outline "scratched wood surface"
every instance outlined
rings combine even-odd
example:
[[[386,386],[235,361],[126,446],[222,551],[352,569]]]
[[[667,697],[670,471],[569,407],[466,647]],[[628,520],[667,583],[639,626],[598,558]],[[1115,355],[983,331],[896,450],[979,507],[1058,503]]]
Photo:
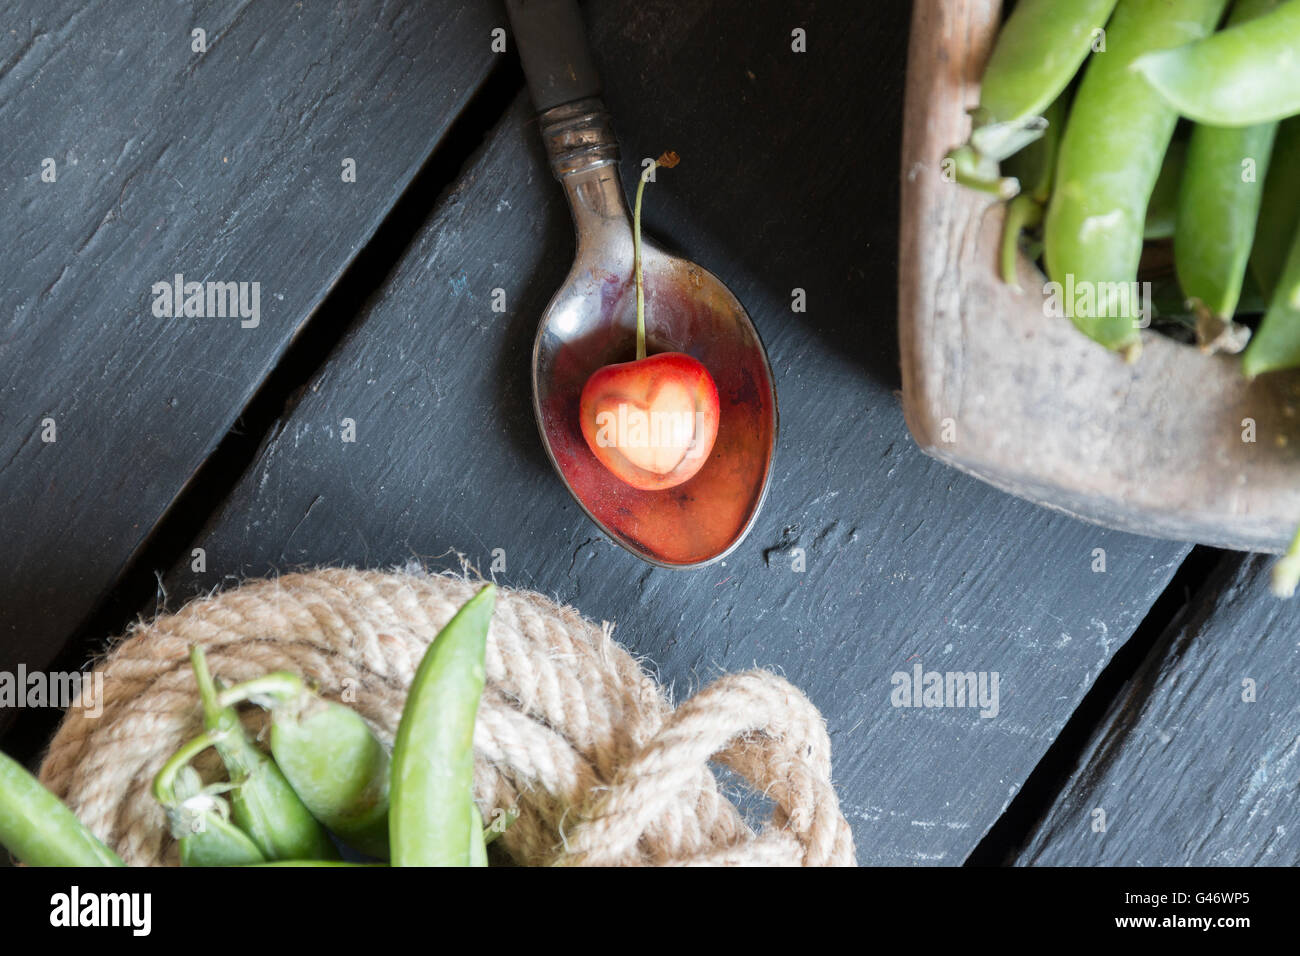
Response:
[[[449,2],[402,3],[359,0],[310,11],[303,4],[208,2],[189,4],[22,0],[5,4],[0,27],[0,231],[7,254],[0,261],[0,391],[0,669],[44,666],[112,586],[124,565],[196,469],[226,433],[285,348],[389,210],[491,66],[489,30],[504,21],[491,5]],[[180,272],[189,281],[260,282],[260,321],[245,329],[238,318],[155,318],[151,286]],[[357,159],[357,182],[342,182],[343,158]],[[206,53],[193,52],[193,29],[205,30]],[[46,157],[54,161],[54,182],[40,178]]]
[[[1144,668],[1130,681],[1091,740],[1074,774],[1016,861],[1022,865],[1245,865],[1300,866],[1300,635],[1300,604],[1273,599],[1266,588],[1270,558],[1228,556],[1179,621],[1169,628]]]
[[[653,186],[645,203],[649,230],[718,274],[746,304],[769,347],[780,390],[782,433],[771,496],[750,538],[725,564],[686,574],[648,567],[605,541],[568,497],[541,450],[529,400],[529,358],[537,318],[567,269],[573,246],[569,218],[521,95],[349,335],[265,444],[241,483],[194,545],[206,549],[204,574],[182,559],[165,577],[170,606],[241,577],[318,564],[458,566],[455,548],[486,572],[498,547],[506,560],[497,580],[557,596],[593,618],[618,621],[617,635],[684,698],[725,670],[773,668],[806,690],[826,715],[833,739],[837,782],[864,863],[960,863],[999,816],[1097,676],[1180,564],[1186,549],[1092,527],[1013,499],[925,458],[909,440],[899,409],[894,289],[897,176],[906,4],[855,10],[825,5],[610,3],[591,6],[590,20],[631,183],[641,157],[674,147],[684,163]],[[891,677],[919,663],[927,670],[999,673],[999,713],[891,706]],[[791,55],[790,30],[808,29],[809,53]],[[793,288],[806,290],[808,312],[791,312]],[[492,289],[505,289],[507,312],[492,312]],[[1107,572],[1091,571],[1096,547],[1106,550]],[[355,425],[355,442],[345,442],[345,418]]]
[[[285,412],[236,489],[197,538],[208,567],[158,567],[173,610],[197,592],[284,568],[336,563],[457,567],[456,548],[486,572],[502,548],[504,584],[536,588],[619,625],[617,635],[684,698],[719,673],[760,665],[786,674],[824,710],[833,739],[836,781],[864,863],[959,864],[996,820],[1185,556],[1186,548],[1089,526],[1003,495],[918,453],[899,412],[895,289],[906,2],[871,5],[601,0],[587,9],[631,183],[641,157],[674,147],[685,161],[649,191],[648,230],[720,275],[747,306],[768,345],[777,377],[783,424],[771,496],[750,538],[726,564],[687,574],[646,567],[600,537],[550,471],[532,420],[527,369],[537,317],[568,267],[572,228],[522,96],[501,120],[328,362]],[[142,17],[119,4],[13,4],[0,32],[0,119],[7,134],[0,143],[0,229],[29,254],[1,262],[0,405],[0,571],[5,581],[0,670],[47,661],[97,601],[365,242],[490,67],[486,36],[505,16],[495,3],[348,3],[315,17],[296,6],[209,4]],[[1112,714],[1018,862],[1294,862],[1295,612],[1267,598],[1255,563],[1238,561],[1192,604],[1206,620],[1173,628]],[[153,319],[148,288],[178,270],[189,278],[263,282],[261,327]],[[998,673],[998,709],[892,707],[893,675],[922,670]],[[1113,809],[1104,843],[1079,830],[1096,804]],[[340,156],[358,157],[358,184],[338,190]],[[188,41],[192,27],[206,26],[210,51],[195,63]],[[1238,707],[1242,678],[1257,676],[1259,702]],[[39,183],[40,159],[57,158],[58,182]],[[40,442],[40,420],[57,420],[58,442]],[[789,49],[794,27],[807,30],[807,53]],[[506,290],[507,312],[491,311],[495,288]],[[791,311],[793,289],[806,292],[807,312]]]

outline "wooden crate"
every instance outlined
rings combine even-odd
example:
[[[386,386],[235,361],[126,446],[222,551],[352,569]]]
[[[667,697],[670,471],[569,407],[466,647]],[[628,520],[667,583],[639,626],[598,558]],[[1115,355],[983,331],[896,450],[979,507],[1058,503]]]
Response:
[[[1234,357],[1206,355],[1152,331],[1143,332],[1143,356],[1133,366],[1084,337],[1067,319],[1044,314],[1042,273],[1023,257],[1019,265],[1021,293],[1000,282],[995,268],[1003,211],[991,198],[943,179],[940,160],[971,131],[967,110],[977,104],[979,78],[995,37],[1002,4],[993,0],[917,0],[913,13],[904,122],[900,256],[900,331],[904,413],[909,429],[924,452],[1009,492],[1103,525],[1153,536],[1243,550],[1282,550],[1300,521],[1300,379],[1289,373],[1269,374],[1247,384]],[[1253,421],[1255,442],[1242,439]]]

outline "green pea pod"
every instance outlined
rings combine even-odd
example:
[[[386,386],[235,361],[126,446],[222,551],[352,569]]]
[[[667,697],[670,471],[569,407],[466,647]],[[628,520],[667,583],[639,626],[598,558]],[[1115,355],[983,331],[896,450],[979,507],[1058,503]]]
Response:
[[[250,865],[264,862],[264,856],[250,838],[224,815],[218,812],[212,812],[201,817],[196,831],[183,835],[179,841],[181,866],[186,867],[216,867]]]
[[[234,786],[231,792],[232,815],[236,823],[253,841],[268,860],[289,859],[333,859],[338,857],[338,851],[319,822],[314,818],[275,763],[260,750],[247,735],[233,708],[220,706],[216,688],[208,669],[202,649],[196,646],[191,650],[191,659],[203,706],[205,726],[213,735],[213,743],[221,757]]]
[[[477,867],[486,867],[488,864],[486,836],[483,821],[477,807],[471,800],[470,809],[470,866]]]
[[[393,752],[390,819],[390,842],[394,866],[469,866],[474,861],[471,828],[473,765],[473,729],[485,681],[485,646],[496,590],[489,583],[464,605],[435,638],[418,667],[399,724]]]
[[[360,715],[348,707],[324,700],[310,690],[296,673],[278,672],[223,690],[218,701],[225,707],[249,699],[269,709],[271,716],[270,745],[276,763],[313,816],[346,843],[368,855],[386,860],[389,855],[388,832],[389,754]]]
[[[1239,305],[1256,230],[1277,124],[1270,122],[1249,126],[1233,127],[1198,125],[1192,131],[1178,204],[1175,238],[1175,267],[1184,294],[1197,317],[1197,337],[1204,350],[1240,351],[1249,337],[1249,330],[1231,321]],[[1237,0],[1229,19],[1230,26],[1264,15],[1275,8],[1280,0]]]
[[[1149,52],[1137,59],[1132,66],[1169,107],[1201,124],[1235,127],[1270,122],[1300,113],[1300,0],[1287,0],[1261,16],[1249,18],[1213,35],[1176,48]],[[1182,7],[1182,0],[1169,6]]]
[[[1269,298],[1281,277],[1300,218],[1300,117],[1281,123],[1277,130],[1250,257],[1250,270],[1265,298]]]
[[[1054,190],[1045,221],[1045,258],[1049,276],[1063,287],[1092,291],[1092,304],[1086,309],[1067,308],[1076,326],[1099,343],[1135,359],[1140,347],[1139,327],[1143,324],[1137,296],[1129,294],[1137,279],[1147,207],[1177,122],[1177,114],[1129,67],[1141,54],[1202,38],[1216,25],[1226,5],[1226,0],[1120,0],[1108,27],[1107,53],[1093,58],[1076,93],[1061,144]]]
[[[193,757],[215,744],[214,734],[206,731],[179,748],[160,769],[153,782],[153,794],[166,813],[173,836],[178,840],[181,866],[195,867],[240,865],[264,861],[263,854],[247,835],[230,822],[228,804],[219,794],[230,789],[229,785],[218,787],[204,787],[197,773],[189,764]]]
[[[75,866],[80,867],[123,866],[121,859],[89,831],[68,808],[19,763],[0,752],[0,843],[19,860],[31,866]]]
[[[1300,367],[1300,230],[1296,231],[1282,277],[1271,296],[1269,308],[1243,356],[1243,372],[1249,378],[1268,372]]]
[[[1147,240],[1167,239],[1175,236],[1180,189],[1185,171],[1187,151],[1187,142],[1175,138],[1170,144],[1165,156],[1145,214],[1143,237]]]
[[[1020,0],[1001,28],[983,76],[971,144],[979,153],[999,162],[1022,148],[1026,131],[1035,134],[1043,129],[1034,121],[1061,95],[1093,48],[1117,3],[1113,0]]]

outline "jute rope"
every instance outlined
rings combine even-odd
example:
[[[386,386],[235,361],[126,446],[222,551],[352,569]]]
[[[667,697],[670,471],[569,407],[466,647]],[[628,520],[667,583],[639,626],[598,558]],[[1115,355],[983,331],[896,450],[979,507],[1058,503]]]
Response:
[[[475,796],[485,819],[516,806],[521,816],[500,839],[515,862],[531,865],[853,865],[853,840],[831,784],[829,740],[820,713],[800,691],[772,673],[753,671],[725,676],[674,710],[653,678],[601,628],[534,592],[501,589],[491,625],[487,654],[488,681],[475,730]],[[79,707],[70,709],[52,742],[39,776],[93,831],[132,864],[174,864],[175,844],[148,787],[163,761],[202,726],[188,659],[190,645],[202,644],[216,677],[234,683],[277,669],[295,670],[317,684],[322,694],[353,706],[391,746],[410,679],[428,644],[479,585],[458,577],[332,569],[247,583],[135,628],[104,660],[103,714],[94,719]],[[771,818],[756,834],[720,790],[709,761],[723,764],[772,802]]]

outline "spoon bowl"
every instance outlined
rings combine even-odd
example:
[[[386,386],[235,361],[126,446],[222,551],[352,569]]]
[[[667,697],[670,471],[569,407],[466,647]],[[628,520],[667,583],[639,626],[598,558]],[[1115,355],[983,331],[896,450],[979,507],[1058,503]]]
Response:
[[[719,426],[713,450],[698,473],[681,485],[661,491],[640,491],[617,478],[595,457],[583,437],[579,422],[579,399],[586,380],[601,366],[630,360],[635,350],[635,297],[630,250],[604,249],[592,262],[580,257],[543,315],[534,347],[533,376],[535,411],[546,450],[569,491],[586,512],[614,541],[648,562],[669,567],[691,567],[721,559],[742,540],[755,519],[767,491],[777,431],[777,407],[771,370],[758,334],[743,307],[717,277],[695,264],[643,243],[648,353],[683,352],[700,361],[712,374],[719,393]]]
[[[581,390],[599,368],[636,359],[636,299],[632,218],[618,173],[618,148],[575,0],[508,0],[506,5],[553,172],[564,188],[576,227],[575,263],[540,319],[532,360],[534,410],[544,446],[562,481],[581,507],[611,539],[650,564],[685,569],[719,560],[735,548],[752,526],[768,490],[778,427],[777,401],[771,368],[761,341],[744,308],[722,282],[704,268],[643,241],[642,256],[647,354],[681,351],[706,367],[719,391],[718,433],[706,462],[686,482],[659,490],[642,490],[624,482],[597,459],[583,436],[580,417]]]

